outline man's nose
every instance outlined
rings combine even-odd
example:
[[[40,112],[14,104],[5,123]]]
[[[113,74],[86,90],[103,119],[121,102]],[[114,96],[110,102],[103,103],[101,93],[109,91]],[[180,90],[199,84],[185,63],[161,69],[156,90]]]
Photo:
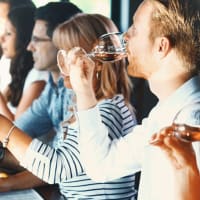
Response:
[[[32,52],[33,50],[34,52],[34,47],[32,43],[32,41],[30,41],[27,47],[27,50]]]

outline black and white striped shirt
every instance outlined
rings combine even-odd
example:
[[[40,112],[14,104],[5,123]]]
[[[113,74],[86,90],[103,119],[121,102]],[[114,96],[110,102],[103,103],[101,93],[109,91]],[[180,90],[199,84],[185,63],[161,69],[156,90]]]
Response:
[[[79,131],[78,123],[74,123],[68,130],[67,138],[63,142],[59,148],[55,149],[39,141],[38,139],[34,139],[28,149],[22,165],[38,177],[51,184],[58,183],[62,194],[69,199],[95,199],[108,200],[110,199],[115,200],[119,199],[134,200],[137,193],[135,186],[135,175],[130,175],[110,182],[100,183],[92,181],[85,173],[82,165],[80,161],[80,157],[78,147],[78,129]],[[99,105],[103,123],[108,127],[109,133],[109,137],[113,139],[123,137],[131,131],[136,122],[135,116],[128,108],[125,104],[124,99],[121,95],[117,95],[112,99],[102,100]]]

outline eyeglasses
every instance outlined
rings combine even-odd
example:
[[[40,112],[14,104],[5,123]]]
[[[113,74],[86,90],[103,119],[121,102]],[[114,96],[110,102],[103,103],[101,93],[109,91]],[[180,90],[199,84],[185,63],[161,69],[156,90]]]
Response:
[[[32,36],[31,41],[35,43],[43,42],[47,42],[52,40],[49,38],[40,38],[36,36]]]

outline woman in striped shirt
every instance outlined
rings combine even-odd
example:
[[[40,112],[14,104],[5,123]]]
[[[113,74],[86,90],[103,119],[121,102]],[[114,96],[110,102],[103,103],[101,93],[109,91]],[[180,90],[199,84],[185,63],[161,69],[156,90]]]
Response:
[[[111,199],[115,200],[120,199],[132,200],[136,199],[137,193],[135,186],[135,174],[130,175],[110,182],[99,183],[91,180],[85,172],[81,162],[78,147],[78,142],[79,126],[78,119],[75,117],[71,124],[67,126],[67,134],[62,143],[57,149],[55,149],[43,143],[37,139],[32,139],[20,130],[15,127],[10,136],[9,142],[7,147],[16,157],[20,161],[21,165],[43,180],[51,184],[58,183],[62,194],[69,199],[101,199],[107,200]],[[125,60],[121,60],[114,63],[100,63],[95,61],[96,66],[95,73],[93,77],[93,87],[95,91],[96,97],[99,101],[99,105],[102,121],[109,130],[109,137],[114,140],[124,136],[130,132],[136,123],[134,111],[129,102],[131,85],[126,70],[126,65]],[[99,36],[108,32],[114,32],[118,31],[113,22],[108,18],[98,14],[79,14],[57,27],[53,35],[53,40],[58,49],[62,49],[66,51],[74,47],[80,46],[88,52],[90,52]],[[7,133],[11,126],[11,122],[0,116],[1,131],[0,138],[1,142],[5,138]],[[63,76],[64,80],[65,86],[70,88],[70,81],[68,76]],[[62,72],[67,75],[67,68],[65,64],[67,60],[65,59],[63,63],[64,68]],[[119,155],[123,158],[124,155]],[[118,166],[112,166],[116,168]]]

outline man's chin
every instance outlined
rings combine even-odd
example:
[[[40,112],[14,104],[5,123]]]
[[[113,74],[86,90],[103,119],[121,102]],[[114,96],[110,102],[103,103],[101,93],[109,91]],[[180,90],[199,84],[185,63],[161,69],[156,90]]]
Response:
[[[39,71],[44,71],[45,69],[44,68],[40,66],[35,64],[34,66],[34,70],[35,69]]]
[[[133,77],[140,78],[144,78],[143,74],[141,73],[137,70],[138,68],[134,65],[129,64],[127,68],[127,71],[128,75]]]
[[[34,69],[40,70],[40,68],[35,62],[33,68],[34,66]]]
[[[136,69],[133,65],[129,64],[127,68],[128,75],[131,76],[136,77],[137,74],[135,69]]]

